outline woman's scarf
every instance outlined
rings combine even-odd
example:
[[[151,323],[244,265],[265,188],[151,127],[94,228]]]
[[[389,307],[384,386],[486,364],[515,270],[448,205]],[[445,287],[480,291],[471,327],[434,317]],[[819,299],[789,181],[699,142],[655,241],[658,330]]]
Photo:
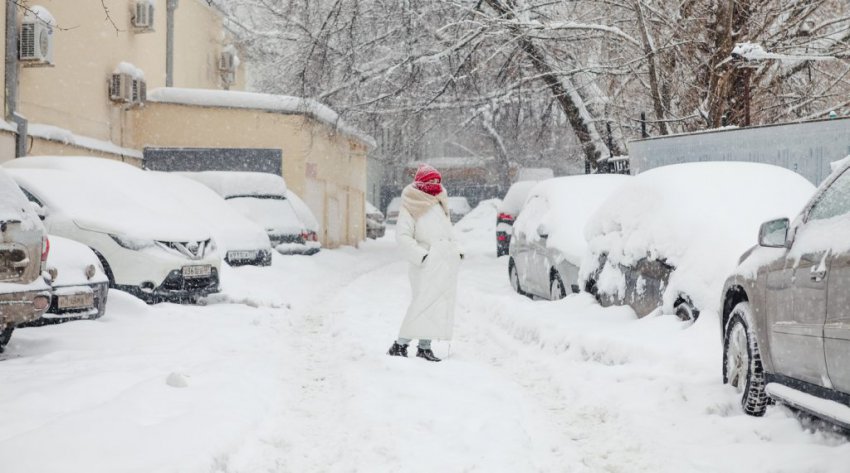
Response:
[[[416,221],[434,205],[439,204],[447,217],[449,214],[447,199],[447,193],[443,190],[435,196],[418,189],[412,184],[405,187],[402,193],[402,205],[411,215]]]

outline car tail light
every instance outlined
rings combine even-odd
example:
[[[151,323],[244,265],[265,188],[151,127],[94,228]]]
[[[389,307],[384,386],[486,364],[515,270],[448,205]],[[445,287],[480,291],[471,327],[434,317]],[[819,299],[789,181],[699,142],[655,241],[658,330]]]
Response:
[[[497,218],[498,220],[506,222],[513,222],[514,218],[515,217],[511,215],[506,213],[500,213]]]
[[[497,235],[497,240],[500,241],[506,241],[507,239],[507,235],[505,234],[501,234]]]
[[[47,236],[43,236],[43,245],[42,250],[41,259],[42,263],[47,261],[50,249],[50,244],[49,240]]]

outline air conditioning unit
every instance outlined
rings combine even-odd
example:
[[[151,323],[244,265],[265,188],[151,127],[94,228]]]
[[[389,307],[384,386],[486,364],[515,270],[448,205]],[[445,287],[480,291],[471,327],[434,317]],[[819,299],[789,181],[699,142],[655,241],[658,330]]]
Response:
[[[137,78],[132,80],[132,103],[136,105],[143,105],[146,101],[146,81],[143,79],[139,79]]]
[[[25,14],[21,24],[19,43],[19,58],[23,65],[28,67],[53,65],[53,44],[54,40],[52,22],[52,18],[47,10],[42,7],[34,7]]]
[[[136,82],[129,74],[123,73],[112,73],[110,80],[109,89],[110,101],[121,103],[131,103],[133,100],[133,82]]]
[[[238,59],[236,55],[233,51],[225,50],[220,53],[219,60],[219,69],[222,80],[226,87],[235,83],[236,75],[236,70],[238,66]]]
[[[153,0],[134,0],[132,6],[133,8],[131,18],[132,26],[137,33],[154,32],[155,6]]]

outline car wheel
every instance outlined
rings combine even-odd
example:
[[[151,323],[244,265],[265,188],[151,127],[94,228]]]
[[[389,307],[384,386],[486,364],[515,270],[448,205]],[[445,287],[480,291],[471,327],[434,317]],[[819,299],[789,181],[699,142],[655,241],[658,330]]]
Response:
[[[687,322],[689,321],[694,322],[699,316],[700,312],[694,305],[688,297],[680,297],[675,304],[675,315],[681,320]]]
[[[745,413],[754,416],[762,416],[765,412],[769,399],[765,391],[765,382],[763,368],[754,332],[748,325],[750,307],[748,301],[737,304],[731,313],[724,337],[723,382],[735,388],[740,398],[741,405]]]
[[[525,291],[522,290],[519,279],[518,272],[516,265],[513,259],[509,259],[509,278],[511,286],[516,293],[523,295],[527,295]]]
[[[0,334],[0,353],[4,353],[3,352],[6,346],[10,340],[15,327],[11,326],[3,330]]]
[[[563,282],[558,272],[553,270],[551,274],[550,283],[550,300],[558,300],[562,299],[566,297],[566,290],[564,286]]]

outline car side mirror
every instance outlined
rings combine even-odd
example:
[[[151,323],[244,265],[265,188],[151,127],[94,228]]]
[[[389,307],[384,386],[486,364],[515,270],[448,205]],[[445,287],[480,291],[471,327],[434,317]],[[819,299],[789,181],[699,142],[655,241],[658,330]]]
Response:
[[[790,226],[790,222],[788,218],[783,218],[766,222],[761,225],[759,233],[759,245],[763,247],[774,248],[785,248]]]
[[[538,235],[542,238],[548,238],[549,234],[549,230],[547,225],[543,224],[540,224],[537,229],[537,231]]]
[[[32,209],[38,216],[42,221],[46,219],[47,213],[47,209],[44,207],[35,202],[29,201],[29,203]]]

